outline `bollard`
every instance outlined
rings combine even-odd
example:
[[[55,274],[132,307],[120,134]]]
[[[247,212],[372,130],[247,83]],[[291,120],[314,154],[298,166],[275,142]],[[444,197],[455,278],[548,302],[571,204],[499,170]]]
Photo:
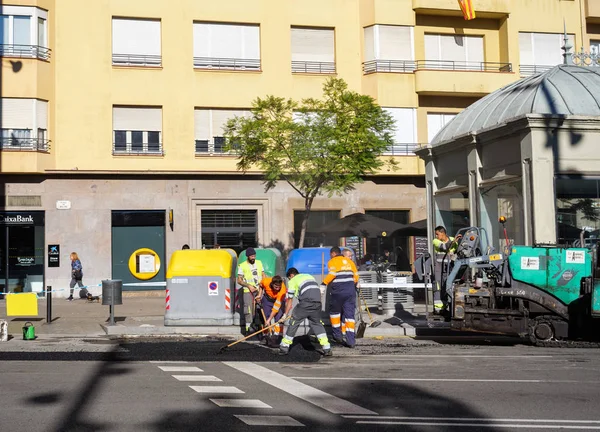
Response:
[[[52,324],[52,295],[51,290],[52,292],[52,288],[51,286],[47,286],[46,296],[47,302],[47,315],[46,320],[48,324]]]

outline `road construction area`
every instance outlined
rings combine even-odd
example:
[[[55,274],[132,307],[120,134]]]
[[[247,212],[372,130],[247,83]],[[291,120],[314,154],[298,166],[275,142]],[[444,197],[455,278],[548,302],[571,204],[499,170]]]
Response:
[[[29,341],[14,341],[0,350],[3,409],[12,415],[0,417],[0,430],[23,431],[187,431],[210,430],[236,431],[325,430],[329,431],[440,430],[600,430],[597,389],[600,382],[600,351],[592,349],[554,349],[531,347],[513,340],[488,338],[417,340],[411,338],[361,339],[355,349],[334,346],[334,357],[325,358],[312,350],[310,338],[303,337],[288,356],[280,357],[258,343],[241,343],[221,351],[231,340],[204,337],[111,339],[107,338],[49,338],[40,338],[36,347]]]

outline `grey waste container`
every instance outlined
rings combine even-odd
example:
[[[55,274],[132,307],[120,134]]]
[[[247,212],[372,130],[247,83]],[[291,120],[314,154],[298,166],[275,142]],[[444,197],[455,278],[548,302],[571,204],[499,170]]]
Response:
[[[172,254],[167,271],[167,303],[164,322],[166,326],[234,325],[234,308],[235,270],[237,262],[235,252],[228,249],[211,249],[209,250],[179,250]]]
[[[122,305],[122,280],[102,280],[102,305]]]

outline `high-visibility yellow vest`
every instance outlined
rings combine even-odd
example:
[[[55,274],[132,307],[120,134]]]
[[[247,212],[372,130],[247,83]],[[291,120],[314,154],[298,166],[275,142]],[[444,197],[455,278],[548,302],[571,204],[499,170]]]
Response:
[[[255,280],[251,267],[250,263],[247,261],[245,261],[239,265],[239,268],[238,275],[240,270],[244,277],[245,282],[253,285],[258,287],[258,285],[262,278],[263,270],[263,266],[261,260],[255,260],[255,262],[257,273],[257,279]],[[249,289],[247,287],[243,287],[245,292],[249,292]]]
[[[437,238],[433,240],[434,252],[437,253],[456,252],[457,246],[457,245],[452,243],[454,243],[454,238],[450,236],[448,242],[444,242],[438,239]],[[451,243],[447,246],[451,246],[449,250],[443,248],[444,245],[449,244],[447,243]]]

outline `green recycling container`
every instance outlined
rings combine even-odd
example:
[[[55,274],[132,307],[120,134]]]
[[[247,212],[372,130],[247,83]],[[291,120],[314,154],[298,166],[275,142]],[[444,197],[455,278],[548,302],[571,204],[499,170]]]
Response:
[[[22,327],[23,333],[23,340],[34,340],[35,338],[35,328],[31,322],[26,322],[24,326]]]

